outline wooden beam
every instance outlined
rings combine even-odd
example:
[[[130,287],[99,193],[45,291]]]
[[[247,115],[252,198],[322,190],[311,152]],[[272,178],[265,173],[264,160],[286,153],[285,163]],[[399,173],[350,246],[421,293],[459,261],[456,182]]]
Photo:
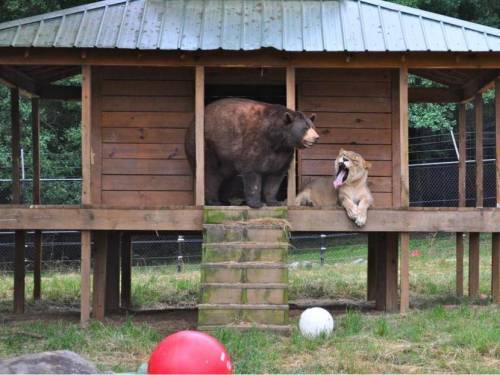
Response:
[[[79,206],[15,206],[3,205],[0,220],[0,230],[120,230],[143,231],[201,231],[203,223],[203,210],[195,207],[179,208],[145,209],[103,208],[83,208]],[[288,212],[290,223],[293,231],[379,232],[383,231],[394,232],[480,232],[485,233],[500,232],[500,210],[493,208],[422,208],[396,209],[369,209],[367,224],[363,227],[357,227],[346,215],[343,209],[320,209],[304,207],[291,207]]]
[[[483,207],[484,202],[483,185],[484,168],[483,163],[483,101],[482,94],[477,94],[475,98],[475,106],[474,104],[475,112],[475,149],[476,171],[476,207]]]
[[[469,234],[469,297],[474,299],[479,298],[480,264],[480,234],[476,232]]]
[[[107,245],[108,247],[107,251],[106,270],[106,298],[105,305],[106,311],[110,312],[117,311],[120,305],[120,232],[116,231],[108,231],[107,236]]]
[[[40,117],[39,98],[32,98],[31,101],[32,127],[32,160],[33,176],[32,199],[32,203],[36,205],[41,204],[40,197]],[[34,268],[33,272],[34,282],[33,294],[34,300],[39,300],[41,297],[41,280],[42,258],[42,232],[38,230],[35,231],[33,236],[34,256]]]
[[[82,96],[82,88],[78,86],[49,85],[41,86],[38,91],[38,95],[45,100],[63,100],[68,101],[72,100],[77,101],[81,100]]]
[[[409,103],[457,103],[461,101],[463,96],[460,91],[446,87],[445,88],[439,87],[410,87],[409,90]]]
[[[286,107],[292,110],[296,110],[296,90],[295,67],[286,67]],[[297,155],[295,150],[288,171],[287,201],[287,206],[291,206],[295,205],[296,189],[296,159]]]
[[[377,259],[378,249],[380,238],[380,234],[371,232],[368,235],[368,248],[367,271],[367,301],[373,301],[376,299],[377,283]]]
[[[92,104],[92,70],[90,66],[84,65],[82,68],[82,116],[81,133],[82,155],[81,159],[82,167],[82,179],[81,188],[82,192],[81,201],[83,205],[89,205],[92,203],[91,188],[91,150]]]
[[[205,159],[204,148],[205,144],[204,135],[204,122],[205,100],[205,71],[203,66],[196,66],[195,71],[195,143],[196,155],[195,200],[196,206],[203,206],[205,203]]]
[[[91,231],[81,231],[81,265],[80,269],[81,277],[81,281],[80,292],[81,297],[80,305],[81,303],[80,312],[80,321],[82,326],[86,327],[90,318],[90,291],[91,255]]]
[[[121,299],[121,307],[126,309],[132,306],[131,300],[132,256],[132,237],[130,232],[123,232],[121,238]]]
[[[462,102],[467,102],[472,100],[476,97],[478,93],[482,93],[493,87],[495,80],[498,76],[500,72],[495,70],[493,71],[488,71],[482,72],[465,84],[463,88],[463,93]]]
[[[376,309],[391,312],[398,310],[398,255],[398,234],[385,232],[380,234],[380,244],[377,248],[378,252],[377,257],[377,281],[376,304]]]
[[[459,130],[459,142],[458,146],[459,150],[459,171],[458,186],[459,198],[458,207],[466,207],[466,159],[467,155],[466,148],[466,105],[462,103],[459,106],[458,126]],[[463,297],[463,280],[464,240],[464,235],[461,231],[456,234],[456,293],[457,297]]]
[[[411,68],[456,69],[500,69],[500,53],[496,52],[475,53],[425,52],[390,52],[370,53],[362,52],[358,53],[332,52],[289,52],[269,50],[249,51],[148,51],[142,51],[111,49],[96,49],[30,48],[28,57],[25,48],[0,47],[0,65],[85,65],[132,66],[189,66],[193,67],[198,65],[224,67],[284,67],[291,66],[300,67],[333,68],[337,67],[348,68],[399,68],[403,60]]]
[[[36,89],[36,84],[34,80],[30,77],[18,70],[11,67],[4,66],[0,66],[0,82],[6,85],[11,88],[18,88],[23,96],[31,97],[33,96],[37,96]]]
[[[107,288],[106,283],[107,279],[107,252],[108,250],[107,235],[106,231],[94,231],[94,258],[93,281],[93,307],[92,311],[93,317],[97,320],[103,321],[105,317],[106,292]]]
[[[22,197],[22,192],[20,178],[20,152],[21,148],[20,144],[21,134],[20,114],[19,105],[19,90],[16,88],[11,88],[10,92],[11,108],[11,147],[12,169],[12,201],[15,205],[21,203]],[[14,305],[14,313],[23,314],[25,307],[25,231],[15,230],[14,279],[14,295],[13,299]]]

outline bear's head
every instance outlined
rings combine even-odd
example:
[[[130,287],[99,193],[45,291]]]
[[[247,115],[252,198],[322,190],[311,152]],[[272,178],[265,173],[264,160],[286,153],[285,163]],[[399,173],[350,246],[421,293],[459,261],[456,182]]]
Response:
[[[315,114],[308,117],[303,113],[299,111],[293,111],[287,110],[282,116],[280,120],[271,127],[272,141],[277,148],[297,148],[301,149],[310,147],[317,142],[319,136],[315,129],[313,121],[315,120]]]

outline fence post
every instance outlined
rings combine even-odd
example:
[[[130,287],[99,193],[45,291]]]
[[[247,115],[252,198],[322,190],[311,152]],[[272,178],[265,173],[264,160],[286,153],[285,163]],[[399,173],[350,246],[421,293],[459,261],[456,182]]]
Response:
[[[325,251],[326,253],[325,240],[326,236],[325,234],[321,234],[320,237],[320,262],[321,266],[323,266],[325,262]]]
[[[183,260],[183,250],[184,236],[180,235],[179,234],[177,241],[178,245],[177,262],[177,272],[182,272]]]

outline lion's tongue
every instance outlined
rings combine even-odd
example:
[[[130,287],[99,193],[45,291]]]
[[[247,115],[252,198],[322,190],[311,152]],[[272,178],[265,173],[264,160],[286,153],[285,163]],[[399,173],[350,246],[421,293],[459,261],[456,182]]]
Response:
[[[346,171],[345,170],[342,170],[337,174],[336,178],[333,183],[335,189],[337,189],[341,186],[342,186],[344,181],[343,180],[346,173]]]

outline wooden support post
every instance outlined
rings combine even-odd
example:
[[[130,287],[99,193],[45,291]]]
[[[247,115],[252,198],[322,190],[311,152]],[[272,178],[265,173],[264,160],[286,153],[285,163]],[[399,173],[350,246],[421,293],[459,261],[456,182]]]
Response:
[[[91,82],[91,75],[92,71],[90,66],[86,65],[82,67],[82,115],[81,134],[82,154],[81,158],[82,168],[81,201],[83,206],[90,206],[92,201],[91,192],[91,121],[92,117],[91,96],[92,89]],[[80,310],[82,326],[87,326],[90,316],[90,300],[91,244],[91,231],[81,231],[81,306]]]
[[[90,316],[90,284],[91,262],[91,231],[82,231],[81,234],[81,300],[80,317],[82,327],[87,327]]]
[[[19,102],[19,88],[13,88],[10,90],[11,98],[11,139],[12,175],[12,204],[20,204],[22,199],[22,194],[20,177],[20,155],[21,145],[20,147],[21,132]],[[25,231],[15,230],[14,279],[14,313],[20,314],[24,313],[25,305]]]
[[[286,105],[288,109],[295,110],[296,108],[296,90],[295,67],[287,67],[286,72]],[[288,174],[287,197],[287,205],[291,206],[295,205],[296,191],[296,151],[294,151],[293,157],[289,167]]]
[[[398,310],[398,292],[397,288],[398,280],[398,234],[390,232],[379,233],[380,237],[379,244],[377,247],[377,274],[376,309],[392,312]]]
[[[482,94],[478,93],[475,98],[475,135],[476,139],[475,146],[476,174],[476,207],[483,207],[484,202],[483,185],[483,101]]]
[[[131,281],[132,259],[132,247],[131,236],[130,232],[123,232],[122,234],[120,247],[121,245],[121,308],[131,308]]]
[[[491,290],[493,303],[500,304],[500,233],[492,233],[492,283]],[[495,82],[496,91],[495,96],[495,119],[496,127],[495,125],[496,143],[496,207],[500,209],[500,77]]]
[[[458,207],[466,207],[466,159],[467,155],[466,150],[466,105],[463,103],[459,103],[459,118],[458,122],[459,128],[459,155],[458,188],[459,196]],[[457,297],[463,297],[463,270],[464,248],[464,234],[461,232],[456,233],[456,293]]]
[[[107,246],[108,244],[106,267],[106,311],[116,311],[119,309],[120,299],[120,232],[116,231],[109,231],[107,235]]]
[[[93,317],[98,320],[104,320],[105,314],[106,288],[106,265],[108,245],[107,242],[107,235],[106,231],[94,231],[94,259],[93,282]]]
[[[408,83],[408,67],[404,64],[399,71],[399,115],[400,125],[399,134],[400,156],[400,187],[401,191],[400,196],[400,206],[404,208],[409,208],[409,126]],[[399,237],[400,249],[400,312],[403,313],[407,312],[409,308],[409,253],[410,237],[409,233],[400,233]]]
[[[203,66],[196,66],[195,71],[195,145],[196,153],[195,200],[196,206],[203,206],[205,203],[205,176],[204,134],[204,121],[205,99],[205,71]]]
[[[35,97],[31,99],[32,123],[32,158],[33,178],[32,199],[32,203],[36,205],[40,204],[40,155],[40,118],[39,99]],[[39,300],[41,297],[41,280],[42,258],[42,231],[36,230],[33,237],[34,253],[34,270],[33,274],[34,280],[33,296],[34,300]]]
[[[480,278],[479,276],[480,254],[480,233],[470,233],[469,236],[469,298],[479,298],[479,282]]]
[[[500,304],[500,233],[493,233],[492,236],[492,283],[491,287],[492,299],[493,303]]]
[[[400,236],[400,312],[404,313],[408,312],[410,304],[409,287],[409,261],[410,239],[410,233],[401,233]]]
[[[378,233],[370,232],[372,233],[368,233],[368,248],[367,271],[367,301],[373,301],[376,299],[377,283],[377,263],[376,265],[377,258],[378,248],[380,237]]]

